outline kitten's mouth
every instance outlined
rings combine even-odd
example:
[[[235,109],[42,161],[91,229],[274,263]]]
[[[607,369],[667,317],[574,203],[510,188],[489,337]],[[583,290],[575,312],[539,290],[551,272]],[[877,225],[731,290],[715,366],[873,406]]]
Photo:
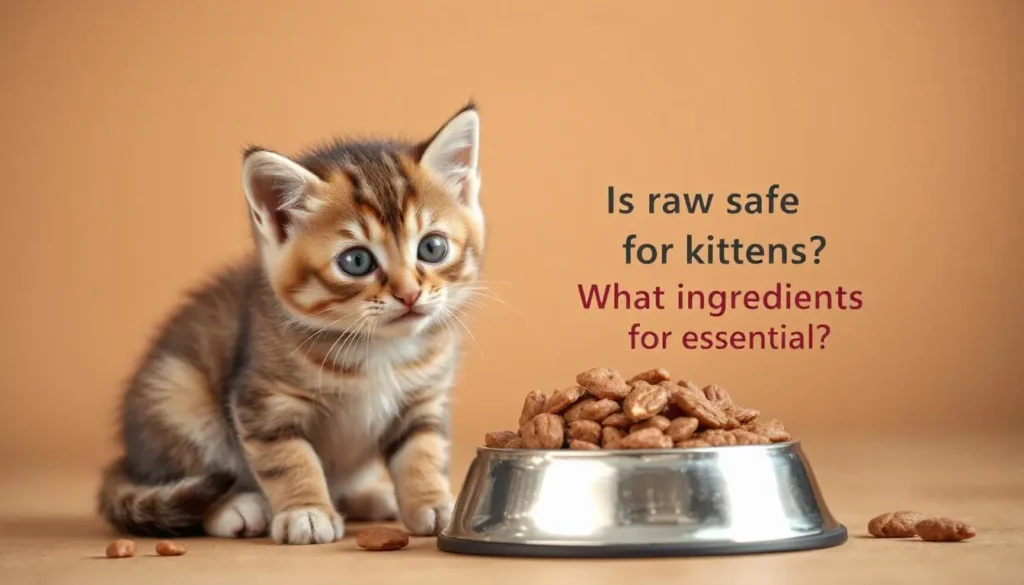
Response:
[[[392,319],[387,323],[394,324],[413,322],[427,317],[428,315],[416,309],[411,309],[395,318]]]

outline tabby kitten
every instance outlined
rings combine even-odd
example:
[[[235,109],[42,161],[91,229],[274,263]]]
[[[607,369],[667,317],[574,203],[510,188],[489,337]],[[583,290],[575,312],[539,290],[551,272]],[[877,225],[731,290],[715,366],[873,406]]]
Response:
[[[467,105],[429,139],[419,144],[339,142],[294,160],[262,148],[249,148],[244,157],[243,180],[257,253],[199,288],[166,324],[129,383],[120,412],[124,455],[105,470],[99,498],[99,513],[116,528],[139,535],[207,534],[225,537],[253,537],[269,533],[276,542],[294,544],[328,543],[343,537],[343,519],[380,520],[399,518],[414,535],[436,535],[449,520],[453,504],[448,481],[447,402],[458,358],[459,336],[451,321],[471,293],[481,267],[484,242],[483,214],[479,202],[479,118],[474,104]]]

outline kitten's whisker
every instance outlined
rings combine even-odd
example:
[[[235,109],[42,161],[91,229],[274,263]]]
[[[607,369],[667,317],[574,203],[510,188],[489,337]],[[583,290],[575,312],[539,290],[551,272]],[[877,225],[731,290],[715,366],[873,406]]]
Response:
[[[447,307],[443,307],[443,309],[447,315],[454,319],[457,323],[463,327],[476,347],[483,360],[487,360],[480,346],[472,332],[466,324],[460,319],[458,315]]]
[[[311,335],[305,339],[294,349],[288,355],[289,358],[304,345],[315,337],[317,337],[325,331],[340,321],[344,319],[344,316],[342,316],[332,322],[331,323],[320,328]],[[307,349],[306,355],[308,356],[309,349]]]
[[[348,331],[349,331],[358,324],[362,322],[367,316],[365,315],[360,315],[354,322],[341,333],[326,353],[321,363],[318,375],[317,394],[319,395],[322,390],[322,385],[323,369],[335,346],[344,338]]]

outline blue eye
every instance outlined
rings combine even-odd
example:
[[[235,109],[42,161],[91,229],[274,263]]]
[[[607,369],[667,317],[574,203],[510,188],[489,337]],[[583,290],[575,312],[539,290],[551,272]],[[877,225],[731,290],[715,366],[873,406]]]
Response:
[[[346,250],[337,256],[336,261],[340,269],[347,274],[357,277],[364,276],[376,269],[377,265],[376,261],[372,253],[365,248],[359,247]]]
[[[446,239],[441,236],[436,235],[429,235],[422,240],[419,244],[417,252],[418,258],[422,261],[430,263],[436,263],[440,262],[447,256],[448,250],[448,243]]]

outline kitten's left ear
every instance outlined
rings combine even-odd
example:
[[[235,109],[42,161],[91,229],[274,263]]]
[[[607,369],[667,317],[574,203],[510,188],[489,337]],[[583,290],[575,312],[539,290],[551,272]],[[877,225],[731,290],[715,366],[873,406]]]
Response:
[[[480,119],[475,104],[470,103],[448,121],[433,137],[417,146],[414,153],[419,164],[435,176],[460,202],[470,207],[478,206],[480,175],[478,164],[479,154]]]

